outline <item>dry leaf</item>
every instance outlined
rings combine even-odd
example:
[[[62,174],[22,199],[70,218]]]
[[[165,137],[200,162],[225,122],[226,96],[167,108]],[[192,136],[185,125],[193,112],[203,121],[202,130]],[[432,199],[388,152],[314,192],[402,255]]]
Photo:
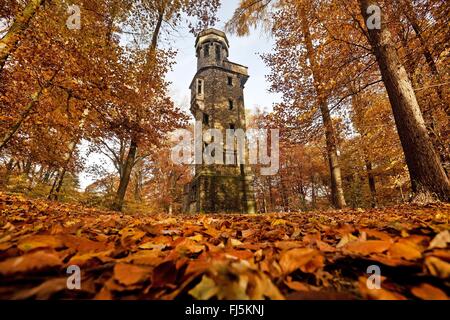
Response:
[[[401,258],[407,260],[416,260],[422,257],[421,251],[416,247],[412,244],[404,243],[396,242],[398,243],[394,243],[389,249],[388,252],[391,257],[396,258]]]
[[[199,284],[189,291],[189,294],[198,300],[207,300],[213,297],[218,293],[219,289],[215,283],[212,279],[205,275],[202,278],[201,282]]]
[[[131,264],[119,263],[114,266],[114,279],[120,283],[126,286],[134,285],[139,284],[143,282],[148,279],[151,272],[148,268],[145,268]]]
[[[429,273],[434,276],[444,279],[446,279],[450,278],[450,263],[448,263],[436,257],[430,256],[425,258],[425,265]]]
[[[431,241],[429,246],[428,249],[439,248],[445,249],[447,246],[450,242],[450,234],[449,230],[445,230],[436,235],[435,238]]]
[[[59,237],[48,235],[36,235],[28,237],[21,240],[18,244],[19,249],[25,252],[35,249],[40,248],[47,248],[58,249],[63,247],[64,245],[63,241],[58,238]]]
[[[368,255],[375,253],[381,253],[388,250],[392,244],[390,241],[380,240],[369,240],[367,241],[356,241],[348,243],[343,247],[343,250],[353,254]]]
[[[61,259],[54,253],[43,251],[39,251],[35,252],[29,253],[18,257],[8,259],[4,261],[0,262],[0,274],[7,276],[13,275],[18,273],[33,272],[38,272],[47,270],[53,268],[60,267],[62,263]]]
[[[280,258],[280,265],[284,274],[289,274],[299,269],[303,272],[308,273],[312,273],[324,266],[324,259],[321,253],[317,250],[309,248],[298,248],[282,252]]]
[[[424,300],[448,300],[448,298],[446,294],[440,289],[433,286],[429,284],[424,283],[411,289],[411,293],[415,295],[417,297]]]

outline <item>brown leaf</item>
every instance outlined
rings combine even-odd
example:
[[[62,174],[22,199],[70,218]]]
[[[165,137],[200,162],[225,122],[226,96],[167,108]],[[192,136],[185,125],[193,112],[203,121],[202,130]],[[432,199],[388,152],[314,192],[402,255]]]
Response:
[[[445,262],[437,257],[430,256],[425,258],[425,265],[429,273],[434,276],[444,279],[448,279],[450,276],[450,263]]]
[[[84,237],[75,236],[71,235],[61,235],[60,238],[64,243],[65,246],[72,249],[76,251],[80,254],[96,252],[106,251],[112,249],[112,245],[108,244],[104,242],[94,241]]]
[[[366,241],[356,241],[348,243],[343,247],[344,252],[348,252],[352,254],[369,255],[375,253],[381,253],[389,249],[392,244],[390,241],[380,240],[370,240]]]
[[[141,250],[122,259],[123,262],[127,262],[139,265],[143,265],[155,267],[160,264],[162,263],[163,259],[160,252],[156,250],[150,250],[152,251],[145,250]]]
[[[58,249],[64,247],[63,241],[59,238],[55,236],[49,235],[33,235],[35,236],[30,236],[23,239],[18,243],[18,248],[25,252],[35,249],[40,248],[47,248]]]
[[[445,230],[436,235],[435,238],[431,241],[429,246],[428,249],[439,248],[445,249],[447,246],[450,242],[450,234],[449,230]]]
[[[188,292],[191,296],[198,300],[208,300],[216,295],[219,291],[219,289],[216,284],[212,279],[205,275],[203,275],[202,279],[198,285],[196,286]]]
[[[150,278],[151,271],[147,268],[142,267],[131,264],[119,263],[114,266],[114,279],[120,283],[126,286],[134,285],[139,284]]]
[[[449,299],[447,295],[440,289],[426,283],[424,283],[411,289],[411,293],[415,295],[417,297],[424,300],[447,300]]]
[[[59,267],[63,264],[61,260],[56,253],[49,252],[43,251],[39,251],[35,252],[29,253],[18,257],[7,259],[6,261],[0,262],[0,274],[8,276],[9,275],[13,275],[18,273],[33,272],[38,272],[47,270],[53,268]]]
[[[97,252],[89,253],[77,254],[75,255],[69,260],[68,265],[77,265],[81,267],[85,267],[89,266],[97,264],[96,263],[96,262],[100,263],[104,263],[109,262],[113,260],[110,256],[111,255],[113,251],[111,250],[107,250],[109,251]]]
[[[324,266],[324,258],[321,253],[317,250],[309,248],[299,248],[286,251],[282,252],[280,258],[279,262],[281,267],[284,274],[289,274],[299,269],[303,272],[308,273],[312,273]]]
[[[398,243],[394,243],[389,249],[388,252],[391,257],[396,258],[401,258],[407,260],[416,260],[422,257],[421,251],[415,246],[411,243],[404,243],[396,242]]]
[[[339,242],[336,246],[336,248],[340,248],[345,246],[346,245],[351,242],[354,242],[358,240],[358,238],[354,236],[350,233],[348,233],[343,236],[342,237]]]
[[[291,281],[287,281],[283,282],[285,283],[287,287],[295,291],[309,291],[311,290],[309,285],[303,283],[298,281],[294,281],[290,280]]]
[[[51,298],[55,294],[66,289],[67,289],[67,278],[54,278],[56,279],[51,279],[44,282],[38,286],[28,290],[24,290],[19,292],[14,295],[12,299],[18,300],[22,300],[27,299],[34,297],[39,300],[46,300]]]
[[[400,294],[388,290],[383,288],[378,289],[374,288],[375,289],[370,289],[367,285],[367,278],[365,277],[360,277],[359,280],[359,290],[362,295],[365,299],[384,300],[406,300],[406,298]]]
[[[392,241],[392,238],[388,233],[372,229],[362,228],[364,229],[360,229],[360,232],[365,232],[368,238],[376,238],[380,240]]]
[[[204,250],[206,246],[197,243],[194,241],[186,238],[184,239],[181,238],[174,243],[176,247],[176,251],[182,254],[185,254],[198,253]]]

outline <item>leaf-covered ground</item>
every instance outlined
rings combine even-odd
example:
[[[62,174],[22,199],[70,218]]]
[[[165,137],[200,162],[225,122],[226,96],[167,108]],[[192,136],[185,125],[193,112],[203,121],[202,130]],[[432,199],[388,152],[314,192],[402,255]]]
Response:
[[[79,206],[32,200],[0,193],[0,298],[5,299],[273,299],[448,299],[450,288],[450,236],[449,231],[450,205],[446,204],[426,207],[403,207],[380,210],[358,210],[260,215],[122,215],[117,213],[83,208]],[[80,266],[81,274],[81,290],[68,290],[67,285],[67,268],[72,265]],[[380,266],[382,280],[381,289],[369,289],[367,285],[367,268],[372,265]]]

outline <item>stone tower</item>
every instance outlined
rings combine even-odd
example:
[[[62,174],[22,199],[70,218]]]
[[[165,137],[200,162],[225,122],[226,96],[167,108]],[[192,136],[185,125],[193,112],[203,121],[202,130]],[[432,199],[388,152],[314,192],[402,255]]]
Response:
[[[190,109],[196,121],[202,123],[202,131],[212,128],[221,130],[225,141],[226,130],[246,129],[244,98],[243,92],[245,84],[249,77],[247,67],[229,61],[229,42],[224,32],[214,29],[208,29],[203,31],[198,35],[195,43],[197,62],[197,71],[190,85],[191,93],[191,105]],[[185,212],[195,213],[202,212],[209,213],[220,212],[255,213],[255,202],[253,184],[253,177],[250,167],[246,164],[195,164],[195,175],[193,181],[186,186],[184,206]],[[232,153],[236,158],[236,151],[227,149],[224,144],[224,160],[226,153]]]

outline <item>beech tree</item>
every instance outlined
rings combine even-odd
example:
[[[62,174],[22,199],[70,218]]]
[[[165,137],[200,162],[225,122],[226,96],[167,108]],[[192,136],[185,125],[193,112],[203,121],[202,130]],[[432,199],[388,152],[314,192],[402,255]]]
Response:
[[[385,86],[389,96],[398,132],[403,148],[411,179],[413,191],[417,194],[428,194],[437,196],[441,200],[448,201],[450,196],[450,183],[428,135],[424,120],[416,98],[413,87],[404,67],[401,63],[392,39],[391,33],[383,22],[380,29],[374,28],[368,28],[368,37],[378,63]],[[377,4],[372,0],[359,0],[362,15],[367,22],[371,15],[368,8]]]

